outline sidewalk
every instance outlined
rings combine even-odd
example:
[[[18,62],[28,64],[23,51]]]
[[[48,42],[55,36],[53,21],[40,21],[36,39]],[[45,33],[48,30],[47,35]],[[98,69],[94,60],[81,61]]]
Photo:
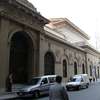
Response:
[[[4,92],[6,93],[1,93],[0,96],[0,100],[10,100],[16,98],[18,98],[18,96],[16,92]]]
[[[100,83],[100,79],[96,79],[98,80],[96,81]]]
[[[20,84],[13,84],[12,88],[12,92],[0,92],[0,100],[9,100],[14,99],[19,97],[17,94],[18,90],[24,87],[26,85]]]

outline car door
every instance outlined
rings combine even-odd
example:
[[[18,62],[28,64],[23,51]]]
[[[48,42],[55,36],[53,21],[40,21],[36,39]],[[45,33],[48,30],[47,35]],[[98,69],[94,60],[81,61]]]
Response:
[[[43,78],[41,82],[40,89],[41,94],[48,94],[49,92],[49,83],[47,78]]]
[[[49,83],[51,87],[52,84],[53,86],[56,78],[54,77],[48,77]]]
[[[84,88],[86,84],[85,85],[85,81],[82,77],[81,79],[81,84],[82,88]]]

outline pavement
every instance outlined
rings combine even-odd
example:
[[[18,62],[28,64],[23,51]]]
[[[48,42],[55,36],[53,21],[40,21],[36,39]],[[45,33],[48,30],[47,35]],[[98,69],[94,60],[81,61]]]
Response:
[[[4,92],[6,93],[1,93],[0,96],[0,100],[10,100],[16,98],[18,98],[18,96],[16,92]]]
[[[9,100],[17,98],[19,98],[19,96],[17,94],[18,91],[26,85],[23,84],[13,84],[12,88],[12,92],[0,92],[0,100]]]
[[[18,84],[17,85],[13,85],[12,88],[12,92],[0,92],[0,100],[9,100],[14,99],[20,97],[17,95],[17,91],[23,86]]]

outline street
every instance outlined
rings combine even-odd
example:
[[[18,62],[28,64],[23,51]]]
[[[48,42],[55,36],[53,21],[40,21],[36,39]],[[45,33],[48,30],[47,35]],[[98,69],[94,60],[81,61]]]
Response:
[[[90,84],[89,88],[88,89],[84,89],[77,91],[68,91],[69,99],[70,100],[100,100],[100,82],[96,83],[94,83]],[[17,100],[49,100],[47,95],[46,97],[42,97],[37,99],[33,99],[32,97],[30,98],[16,99]]]

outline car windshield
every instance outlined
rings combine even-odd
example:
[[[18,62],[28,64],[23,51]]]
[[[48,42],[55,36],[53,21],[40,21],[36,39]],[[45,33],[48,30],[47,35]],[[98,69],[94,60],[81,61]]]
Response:
[[[40,80],[40,78],[34,78],[27,84],[32,85],[36,85]]]
[[[73,78],[69,81],[72,82],[80,82],[80,78]]]

